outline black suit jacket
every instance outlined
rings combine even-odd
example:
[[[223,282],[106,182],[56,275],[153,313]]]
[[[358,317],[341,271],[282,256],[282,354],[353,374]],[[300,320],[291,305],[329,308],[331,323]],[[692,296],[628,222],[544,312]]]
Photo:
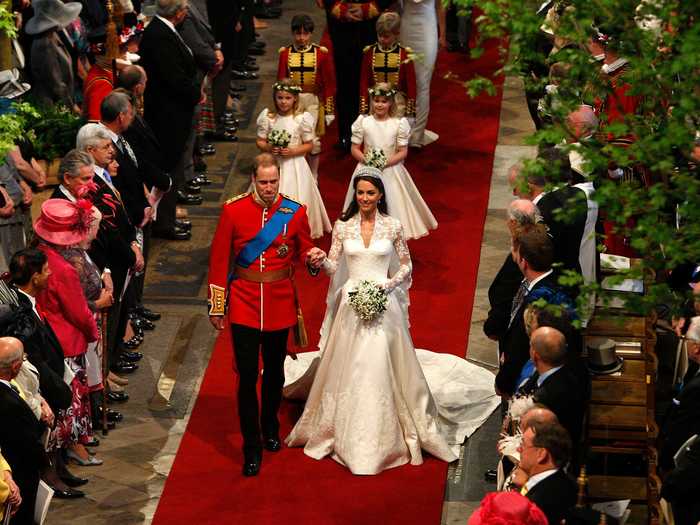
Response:
[[[500,341],[507,331],[511,310],[513,300],[522,281],[523,275],[509,252],[501,268],[489,288],[488,293],[490,308],[488,315],[483,327],[484,333],[489,337],[497,337]]]
[[[25,401],[5,384],[0,383],[0,448],[4,457],[11,467],[13,477],[20,490],[23,501],[16,516],[12,519],[12,523],[31,525],[40,471],[45,463],[45,452],[40,441],[43,431],[43,427]]]
[[[585,192],[579,188],[567,185],[544,195],[537,204],[539,210],[552,238],[554,249],[554,263],[562,263],[562,268],[573,270],[582,273],[579,260],[580,246],[584,231],[587,213]],[[555,219],[555,210],[560,209],[575,209],[579,211],[572,222],[565,222]]]
[[[672,405],[665,430],[665,436],[660,456],[661,466],[666,470],[673,469],[673,456],[688,438],[695,434],[700,434],[700,373],[696,373],[693,377],[689,378],[677,398],[677,402]]]
[[[143,222],[144,216],[144,209],[150,205],[147,200],[144,193],[144,184],[141,178],[140,164],[138,165],[134,163],[127,151],[122,151],[119,144],[114,144],[115,159],[119,165],[118,169],[117,176],[113,178],[113,183],[115,187],[119,192],[130,223],[135,226],[139,225]]]
[[[70,407],[72,399],[72,391],[63,381],[65,367],[63,350],[57,337],[48,322],[42,321],[33,311],[30,300],[22,292],[16,292],[19,304],[34,321],[35,330],[28,338],[21,338],[27,358],[36,368],[39,373],[40,392],[54,412]]]
[[[502,362],[495,381],[499,391],[512,395],[517,387],[517,381],[523,366],[529,360],[529,338],[525,329],[523,314],[527,302],[527,298],[516,313],[502,338],[500,347],[502,351]],[[528,295],[533,294],[539,287],[559,288],[556,273],[553,273],[537,282]]]
[[[566,365],[546,378],[534,393],[535,401],[544,405],[554,412],[564,428],[568,431],[575,449],[581,437],[582,424],[586,406],[588,401],[587,397],[589,389],[582,383],[579,375]]]
[[[559,470],[538,483],[531,489],[527,492],[526,497],[538,506],[546,516],[550,525],[559,525],[570,509],[572,509],[576,503],[577,489],[575,482],[568,477],[562,470]]]
[[[162,156],[160,144],[153,131],[145,120],[137,113],[131,125],[123,134],[124,138],[129,142],[139,162],[139,170],[141,179],[149,190],[154,186],[163,191],[169,191],[171,188],[171,179],[167,172],[163,169],[164,162]]]
[[[155,17],[145,30],[139,48],[141,58],[140,65],[147,71],[148,83],[144,96],[145,118],[155,133],[163,149],[163,157],[166,171],[170,172],[180,159],[187,139],[191,132],[194,109],[201,97],[201,83],[198,79],[197,70],[193,55],[179,36],[162,22],[159,18]]]

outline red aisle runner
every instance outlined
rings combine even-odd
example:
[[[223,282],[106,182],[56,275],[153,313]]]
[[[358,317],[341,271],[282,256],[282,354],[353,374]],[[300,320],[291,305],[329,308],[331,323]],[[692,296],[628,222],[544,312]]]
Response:
[[[188,425],[154,519],[155,524],[228,523],[262,525],[292,522],[308,525],[363,524],[439,524],[446,476],[446,463],[428,457],[422,466],[404,466],[373,476],[355,476],[329,458],[318,462],[304,455],[302,449],[284,449],[278,453],[264,453],[261,474],[255,478],[241,477],[242,456],[235,397],[236,380],[232,372],[232,353],[227,331],[218,340]],[[466,348],[499,119],[500,95],[469,100],[462,85],[441,78],[450,70],[464,80],[477,73],[488,77],[494,70],[498,53],[493,47],[478,60],[469,62],[463,55],[441,53],[432,88],[432,102],[429,128],[440,134],[440,140],[418,153],[410,152],[406,165],[440,225],[427,237],[410,243],[414,265],[411,312],[412,333],[417,347],[463,355]],[[355,162],[332,149],[333,138],[328,137],[320,164],[320,186],[331,220],[338,216]],[[323,276],[312,278],[300,271],[298,281],[309,334],[315,344],[324,309],[328,279]],[[301,412],[301,405],[284,403],[281,411],[282,437],[286,436]],[[326,249],[330,241],[326,237],[321,244]]]

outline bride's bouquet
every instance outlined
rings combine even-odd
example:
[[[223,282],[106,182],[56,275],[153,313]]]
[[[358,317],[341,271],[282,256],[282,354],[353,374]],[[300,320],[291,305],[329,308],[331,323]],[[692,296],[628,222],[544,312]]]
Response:
[[[368,166],[383,170],[385,166],[387,161],[386,154],[380,149],[372,149],[365,154],[365,164]]]
[[[283,129],[272,129],[268,135],[267,138],[268,143],[274,147],[284,148],[288,147],[291,140],[291,136],[289,132]]]
[[[370,322],[377,318],[386,310],[388,299],[386,293],[374,282],[363,279],[356,288],[349,292],[349,303],[360,319],[366,322]]]

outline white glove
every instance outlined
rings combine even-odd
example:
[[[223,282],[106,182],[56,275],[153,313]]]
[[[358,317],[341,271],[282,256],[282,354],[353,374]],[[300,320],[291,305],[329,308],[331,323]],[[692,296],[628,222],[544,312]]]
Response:
[[[325,120],[326,126],[330,126],[334,121],[335,119],[335,115],[330,114],[325,116]]]

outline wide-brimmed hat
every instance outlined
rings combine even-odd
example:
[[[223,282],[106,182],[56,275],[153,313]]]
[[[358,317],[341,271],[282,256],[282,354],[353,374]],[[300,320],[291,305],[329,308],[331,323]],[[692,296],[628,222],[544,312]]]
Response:
[[[34,35],[42,33],[52,28],[61,28],[66,26],[78,17],[82,8],[82,4],[78,2],[70,2],[64,3],[59,0],[36,0],[32,3],[34,10],[34,16],[27,23],[25,27],[26,33]]]
[[[20,75],[18,69],[14,68],[0,71],[0,98],[14,99],[24,94],[31,88],[30,84],[20,81]]]
[[[468,525],[480,525],[496,523],[500,525],[547,525],[547,519],[543,511],[527,498],[517,492],[493,492],[486,495],[482,500],[479,507],[473,512],[468,521]]]
[[[80,243],[88,237],[91,225],[94,218],[91,201],[80,199],[76,203],[63,199],[48,199],[42,204],[40,216],[34,224],[34,231],[40,238],[52,244],[63,246],[69,246]]]
[[[589,338],[586,343],[588,354],[588,367],[591,372],[595,374],[602,375],[615,373],[621,369],[623,365],[623,359],[616,354],[616,344],[614,340],[602,337]]]

